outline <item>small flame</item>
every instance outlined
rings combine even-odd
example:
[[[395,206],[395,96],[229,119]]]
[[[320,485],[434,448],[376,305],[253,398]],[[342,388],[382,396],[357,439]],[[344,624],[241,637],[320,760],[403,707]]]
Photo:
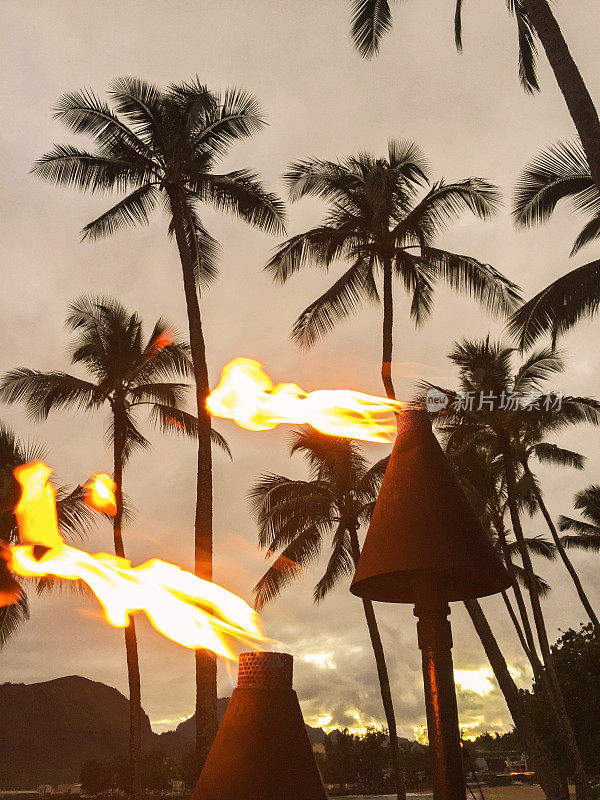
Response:
[[[117,507],[115,493],[116,486],[112,478],[104,472],[93,476],[85,486],[84,502],[91,507],[99,512],[114,516],[117,511]]]
[[[245,358],[236,358],[224,367],[219,384],[210,394],[206,402],[207,409],[214,416],[232,419],[243,428],[254,431],[271,429],[282,423],[302,424],[308,423],[318,430],[327,434],[373,442],[389,442],[397,430],[393,415],[408,406],[404,403],[351,390],[320,390],[306,393],[298,385],[290,383],[274,384],[259,362]]]
[[[23,488],[21,498],[15,510],[21,540],[27,544],[9,547],[8,564],[10,570],[21,577],[38,578],[49,576],[70,580],[82,580],[92,589],[104,609],[108,622],[117,627],[126,627],[131,613],[144,611],[156,629],[168,638],[188,648],[204,648],[231,660],[237,659],[235,642],[256,647],[268,641],[260,632],[257,613],[243,600],[227,590],[164,561],[153,559],[133,569],[129,560],[104,553],[92,555],[64,543],[58,528],[54,487],[48,482],[52,470],[40,461],[15,469],[15,476]],[[105,504],[109,495],[114,496],[103,474],[92,479],[92,487],[99,489],[100,504]],[[42,545],[48,548],[41,556],[36,545]]]

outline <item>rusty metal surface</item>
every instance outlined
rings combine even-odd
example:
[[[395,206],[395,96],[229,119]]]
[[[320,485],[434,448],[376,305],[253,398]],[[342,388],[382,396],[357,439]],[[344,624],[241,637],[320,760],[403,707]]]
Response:
[[[240,654],[238,669],[238,688],[246,687],[279,689],[291,689],[293,676],[293,658],[290,654],[269,652],[249,652]]]
[[[286,654],[270,653],[247,653],[240,658],[238,689],[234,690],[216,737],[193,794],[192,800],[326,800],[326,795],[305,727],[297,697],[292,688],[292,657]]]
[[[432,430],[427,412],[423,409],[411,409],[401,414],[398,434],[375,508],[351,588],[354,594],[375,601],[413,603],[415,581],[424,574],[450,602],[493,594],[510,586],[510,578],[482,528]]]
[[[466,791],[460,743],[459,722],[453,671],[451,626],[448,617],[451,607],[424,581],[417,587],[414,613],[418,618],[417,626],[418,644],[422,654],[422,667],[424,683],[428,735],[432,765],[432,784],[434,800],[465,800]]]

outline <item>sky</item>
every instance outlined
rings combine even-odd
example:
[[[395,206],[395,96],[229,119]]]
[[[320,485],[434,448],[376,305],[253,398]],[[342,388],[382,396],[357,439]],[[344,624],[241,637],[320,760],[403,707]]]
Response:
[[[484,223],[465,216],[439,238],[439,245],[492,264],[532,295],[560,274],[600,256],[598,243],[570,261],[569,251],[583,220],[567,207],[539,230],[515,231],[509,216],[511,190],[522,167],[543,145],[575,135],[573,125],[544,58],[540,56],[541,93],[530,98],[521,90],[517,79],[515,26],[501,0],[464,4],[464,54],[454,51],[450,0],[413,0],[393,5],[395,26],[375,61],[361,61],[348,40],[349,10],[345,0],[305,0],[301,2],[172,0],[3,0],[1,172],[2,254],[0,306],[0,372],[23,365],[43,370],[69,368],[64,320],[69,302],[83,294],[109,294],[140,313],[149,330],[160,315],[185,332],[186,320],[177,250],[166,234],[167,220],[158,213],[149,227],[122,231],[105,241],[80,243],[80,228],[107,208],[111,199],[47,185],[28,173],[34,160],[54,144],[77,141],[52,118],[52,108],[62,93],[86,87],[104,95],[114,77],[134,74],[163,86],[197,76],[212,89],[240,86],[259,97],[269,126],[233,149],[222,169],[246,166],[259,171],[270,190],[285,194],[281,176],[290,161],[311,156],[333,159],[364,150],[384,155],[388,138],[415,140],[424,150],[435,178],[485,177],[502,188],[506,206],[495,221]],[[212,385],[225,364],[237,355],[258,358],[276,381],[293,381],[305,388],[351,388],[382,395],[379,372],[381,308],[366,307],[305,353],[288,339],[296,315],[338,276],[343,265],[333,265],[330,275],[307,269],[281,288],[262,269],[278,241],[232,218],[207,210],[202,219],[223,246],[221,277],[201,298]],[[312,725],[363,727],[384,722],[376,675],[360,601],[342,584],[318,607],[310,597],[320,569],[317,564],[262,613],[264,631],[295,655],[295,684],[306,720]],[[31,617],[0,653],[0,681],[32,683],[75,673],[128,691],[122,632],[107,625],[94,601],[64,592],[31,599]],[[225,420],[214,425],[231,443],[233,462],[217,451],[214,457],[215,580],[248,600],[266,566],[245,495],[257,476],[270,471],[301,478],[306,474],[301,459],[287,455],[289,430],[250,433]],[[153,448],[130,459],[124,481],[137,513],[125,533],[126,552],[135,565],[155,555],[189,569],[192,565],[195,458],[193,443],[159,435],[147,428]],[[397,285],[393,368],[398,397],[410,398],[418,378],[453,386],[457,377],[446,356],[456,338],[502,335],[503,321],[491,319],[470,300],[439,288],[432,317],[417,331],[408,318],[408,299]],[[26,439],[44,442],[57,483],[75,485],[94,472],[111,471],[110,454],[103,441],[105,417],[58,412],[42,425],[32,422],[21,408],[1,408],[0,419]],[[194,711],[193,653],[166,640],[142,620],[138,622],[143,705],[157,731],[168,730]],[[511,729],[509,715],[464,608],[453,603],[454,656],[461,723],[468,734]],[[410,737],[425,721],[419,653],[411,607],[377,604],[400,734]],[[588,456],[585,473],[538,469],[551,514],[571,513],[573,493],[598,479],[598,432],[576,428],[555,440]],[[569,394],[599,395],[597,322],[584,322],[561,343],[569,365],[557,388]],[[555,3],[557,17],[593,96],[600,97],[600,79],[595,58],[598,11],[595,0],[580,0],[574,15]],[[551,641],[585,618],[562,567],[542,562],[537,570],[555,587],[544,604]],[[481,601],[518,683],[526,687],[531,679],[500,600]],[[320,221],[325,207],[309,198],[289,207],[288,232],[291,236]],[[572,555],[593,603],[600,603],[594,556]],[[81,545],[93,552],[111,549],[111,530],[104,524]],[[229,695],[235,683],[235,670],[219,667],[219,694]],[[373,461],[388,453],[386,445],[368,445],[363,451]],[[527,533],[544,533],[543,519],[527,520]]]

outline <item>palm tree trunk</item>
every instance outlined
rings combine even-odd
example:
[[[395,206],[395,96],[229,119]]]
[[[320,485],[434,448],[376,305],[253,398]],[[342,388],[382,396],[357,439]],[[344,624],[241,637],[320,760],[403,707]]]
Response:
[[[530,650],[520,623],[518,618],[506,591],[502,591],[501,594],[509,615],[517,633],[519,640],[524,651],[529,660],[531,660]]]
[[[600,633],[600,623],[583,588],[581,581],[573,565],[568,556],[539,490],[528,466],[524,463],[523,467],[531,481],[532,491],[535,498],[536,502],[542,513],[550,531],[555,545],[564,564],[572,579],[581,602],[593,625],[596,633]]]
[[[400,764],[399,745],[392,697],[390,684],[383,646],[372,602],[363,598],[362,602],[370,638],[375,658],[381,694],[390,742],[390,749],[395,779],[397,800],[406,800],[406,791],[403,773]],[[351,545],[354,563],[356,568],[360,555],[360,546],[356,529],[350,531]]]
[[[526,639],[527,645],[530,655],[530,662],[534,672],[537,676],[536,667],[541,672],[541,663],[540,663],[526,606],[514,569],[509,547],[504,526],[502,520],[502,524],[496,523],[495,527],[500,540],[504,563],[511,578],[513,591],[522,622],[524,635]]]
[[[190,344],[196,390],[196,404],[198,427],[197,490],[194,529],[195,574],[206,580],[212,581],[213,538],[212,533],[212,479],[211,418],[206,409],[206,398],[210,392],[206,354],[193,262],[189,249],[184,228],[181,199],[175,188],[167,188],[171,208],[174,230],[181,263],[189,329]],[[217,669],[215,655],[207,650],[196,650],[196,753],[198,774],[202,768],[217,730]]]
[[[593,800],[594,796],[583,763],[580,751],[569,717],[552,657],[539,596],[535,582],[532,564],[520,521],[518,506],[516,501],[517,495],[515,464],[510,442],[502,435],[500,442],[506,480],[508,504],[514,533],[518,544],[527,582],[535,626],[545,669],[549,678],[555,701],[556,716],[562,730],[564,738],[573,760],[575,787],[578,800]]]
[[[505,699],[518,734],[532,761],[539,783],[549,800],[568,800],[568,787],[566,781],[548,755],[544,746],[536,732],[518,689],[511,676],[505,660],[478,600],[466,600],[465,605],[482,644],[489,662]]]
[[[129,711],[130,717],[129,744],[131,791],[134,800],[141,800],[143,793],[141,777],[141,720],[142,716],[141,695],[141,685],[137,641],[134,620],[132,616],[124,630],[129,693]],[[114,553],[121,558],[125,558],[125,553],[122,532],[123,510],[123,452],[125,440],[125,432],[123,422],[118,412],[114,412],[114,436],[113,440],[116,513],[113,519]]]
[[[391,260],[386,260],[383,266],[383,320],[382,343],[382,359],[381,374],[386,396],[391,399],[396,399],[392,378],[393,327],[393,305],[392,282],[392,265]]]
[[[541,42],[580,138],[587,158],[594,181],[600,191],[600,119],[591,97],[550,7],[548,0],[523,0],[523,4]]]

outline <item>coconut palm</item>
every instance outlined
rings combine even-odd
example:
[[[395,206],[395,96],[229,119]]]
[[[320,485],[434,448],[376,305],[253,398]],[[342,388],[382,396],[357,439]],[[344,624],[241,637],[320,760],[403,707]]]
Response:
[[[542,223],[549,219],[562,200],[569,200],[576,209],[588,217],[572,248],[572,257],[588,244],[600,238],[600,192],[592,176],[586,154],[578,140],[557,143],[543,150],[524,168],[516,187],[513,215],[518,227],[528,227]],[[581,318],[594,315],[600,303],[600,260],[594,260],[561,276],[518,309],[510,320],[509,329],[518,339],[521,347],[527,348],[541,335],[550,333],[554,341],[575,325]]]
[[[515,350],[500,343],[491,343],[489,338],[481,342],[464,340],[455,345],[449,356],[459,370],[459,392],[435,388],[446,393],[450,399],[449,405],[435,416],[445,426],[453,426],[455,436],[466,440],[483,436],[491,444],[502,463],[510,517],[522,562],[544,669],[541,675],[545,685],[545,691],[572,757],[578,798],[591,798],[591,792],[579,749],[566,708],[552,659],[545,621],[530,554],[522,526],[518,497],[519,460],[517,446],[523,423],[523,413],[528,414],[528,424],[547,424],[554,431],[561,430],[568,425],[583,422],[600,425],[600,403],[589,398],[560,396],[560,416],[555,413],[559,397],[556,392],[543,392],[544,381],[556,371],[558,355],[548,348],[531,354],[513,375],[511,361]]]
[[[531,491],[551,533],[552,539],[559,555],[573,582],[580,600],[596,631],[600,635],[600,622],[587,594],[584,589],[580,578],[566,551],[565,547],[545,503],[540,485],[532,471],[531,461],[534,457],[539,463],[562,467],[572,467],[580,470],[584,468],[585,459],[581,454],[542,440],[546,431],[554,428],[561,415],[562,409],[556,409],[556,415],[538,423],[528,424],[529,420],[525,417],[521,435],[515,442],[514,448],[517,460],[531,486]]]
[[[327,269],[338,257],[350,261],[350,266],[327,291],[304,310],[294,325],[292,336],[300,345],[309,347],[366,300],[379,301],[376,278],[382,276],[383,321],[382,380],[388,397],[395,397],[391,371],[393,340],[393,277],[399,277],[411,298],[411,315],[417,325],[431,313],[435,284],[442,282],[477,299],[493,312],[508,312],[519,298],[515,286],[492,268],[469,256],[461,255],[436,247],[435,242],[443,228],[467,210],[485,220],[497,210],[499,200],[497,190],[479,177],[448,183],[442,180],[430,184],[424,157],[416,144],[389,140],[387,157],[377,157],[364,153],[336,162],[311,159],[292,164],[285,177],[292,202],[309,194],[328,201],[328,212],[323,224],[291,238],[281,245],[266,267],[276,281],[283,283],[304,266],[315,265]]]
[[[536,74],[536,61],[537,39],[541,42],[588,158],[596,185],[600,190],[600,120],[592,99],[555,18],[548,0],[506,0],[507,8],[514,17],[517,25],[519,76],[522,85],[529,94],[539,89]],[[381,39],[392,27],[390,0],[350,0],[352,12],[351,32],[355,46],[363,56],[370,57],[378,52]],[[464,0],[454,0],[455,10],[455,40],[458,51],[462,50],[462,10]]]
[[[319,557],[324,541],[331,537],[331,553],[324,573],[316,585],[313,594],[315,602],[321,602],[335,585],[354,572],[360,555],[359,530],[369,521],[389,457],[384,458],[369,467],[357,444],[349,439],[322,434],[309,426],[303,426],[292,433],[290,455],[301,452],[309,467],[309,481],[293,480],[284,476],[271,474],[263,475],[250,491],[251,503],[258,522],[260,546],[268,551],[267,558],[279,551],[278,556],[254,589],[256,607],[260,608],[278,596],[283,588]],[[399,800],[406,795],[400,766],[396,724],[385,657],[372,602],[363,598],[363,608],[374,653],[389,736],[396,781],[396,793]]]
[[[573,531],[573,533],[562,537],[562,541],[566,547],[575,548],[596,552],[600,551],[600,485],[595,484],[588,487],[575,495],[574,508],[580,512],[584,519],[584,521],[565,516],[559,516],[559,531]]]
[[[144,341],[142,321],[136,313],[130,313],[114,299],[84,297],[70,305],[67,324],[72,333],[71,362],[86,369],[91,381],[62,372],[42,372],[28,368],[17,368],[5,374],[0,385],[0,400],[9,403],[23,402],[34,416],[43,420],[53,411],[70,408],[92,412],[107,408],[109,412],[107,438],[112,445],[116,503],[116,513],[113,519],[114,550],[117,557],[126,558],[122,531],[123,521],[123,468],[135,448],[148,448],[149,442],[135,423],[138,410],[149,412],[150,419],[165,430],[196,432],[195,419],[181,407],[188,384],[171,380],[189,376],[192,372],[188,346],[164,320],[158,319],[148,340]],[[130,619],[125,629],[125,637],[130,703],[130,757],[132,785],[136,797],[141,796],[141,694],[137,643],[134,620]]]
[[[279,234],[283,229],[283,206],[275,196],[265,191],[257,175],[248,168],[219,173],[218,166],[234,143],[257,132],[264,124],[258,103],[252,95],[232,88],[221,96],[208,90],[198,79],[161,89],[138,78],[120,78],[111,85],[110,105],[88,90],[66,94],[57,104],[54,116],[74,133],[88,135],[95,145],[91,152],[69,145],[59,145],[36,161],[32,172],[49,182],[93,192],[115,192],[122,196],[117,203],[83,228],[83,237],[90,240],[111,234],[124,227],[148,223],[151,212],[161,205],[169,218],[169,233],[175,237],[182,271],[195,384],[198,441],[197,498],[195,516],[195,572],[204,579],[212,580],[212,491],[211,420],[205,406],[209,385],[204,336],[198,296],[198,285],[206,287],[217,277],[219,246],[201,221],[200,207],[205,205],[234,214],[254,227]],[[196,654],[196,702],[197,756],[202,765],[216,731],[216,661],[212,654],[199,649]]]
[[[19,440],[12,430],[0,423],[0,649],[4,646],[8,639],[29,616],[27,596],[21,582],[8,570],[2,554],[7,545],[19,543],[19,536],[17,522],[14,511],[20,495],[20,488],[13,474],[15,469],[24,464],[43,459],[46,453],[40,446]],[[67,538],[79,538],[86,534],[96,513],[84,502],[84,493],[82,485],[71,490],[59,486],[56,495],[57,514],[61,533]],[[52,583],[45,581],[38,581],[37,588],[39,592],[50,587]],[[69,588],[80,588],[80,582],[69,582]]]

